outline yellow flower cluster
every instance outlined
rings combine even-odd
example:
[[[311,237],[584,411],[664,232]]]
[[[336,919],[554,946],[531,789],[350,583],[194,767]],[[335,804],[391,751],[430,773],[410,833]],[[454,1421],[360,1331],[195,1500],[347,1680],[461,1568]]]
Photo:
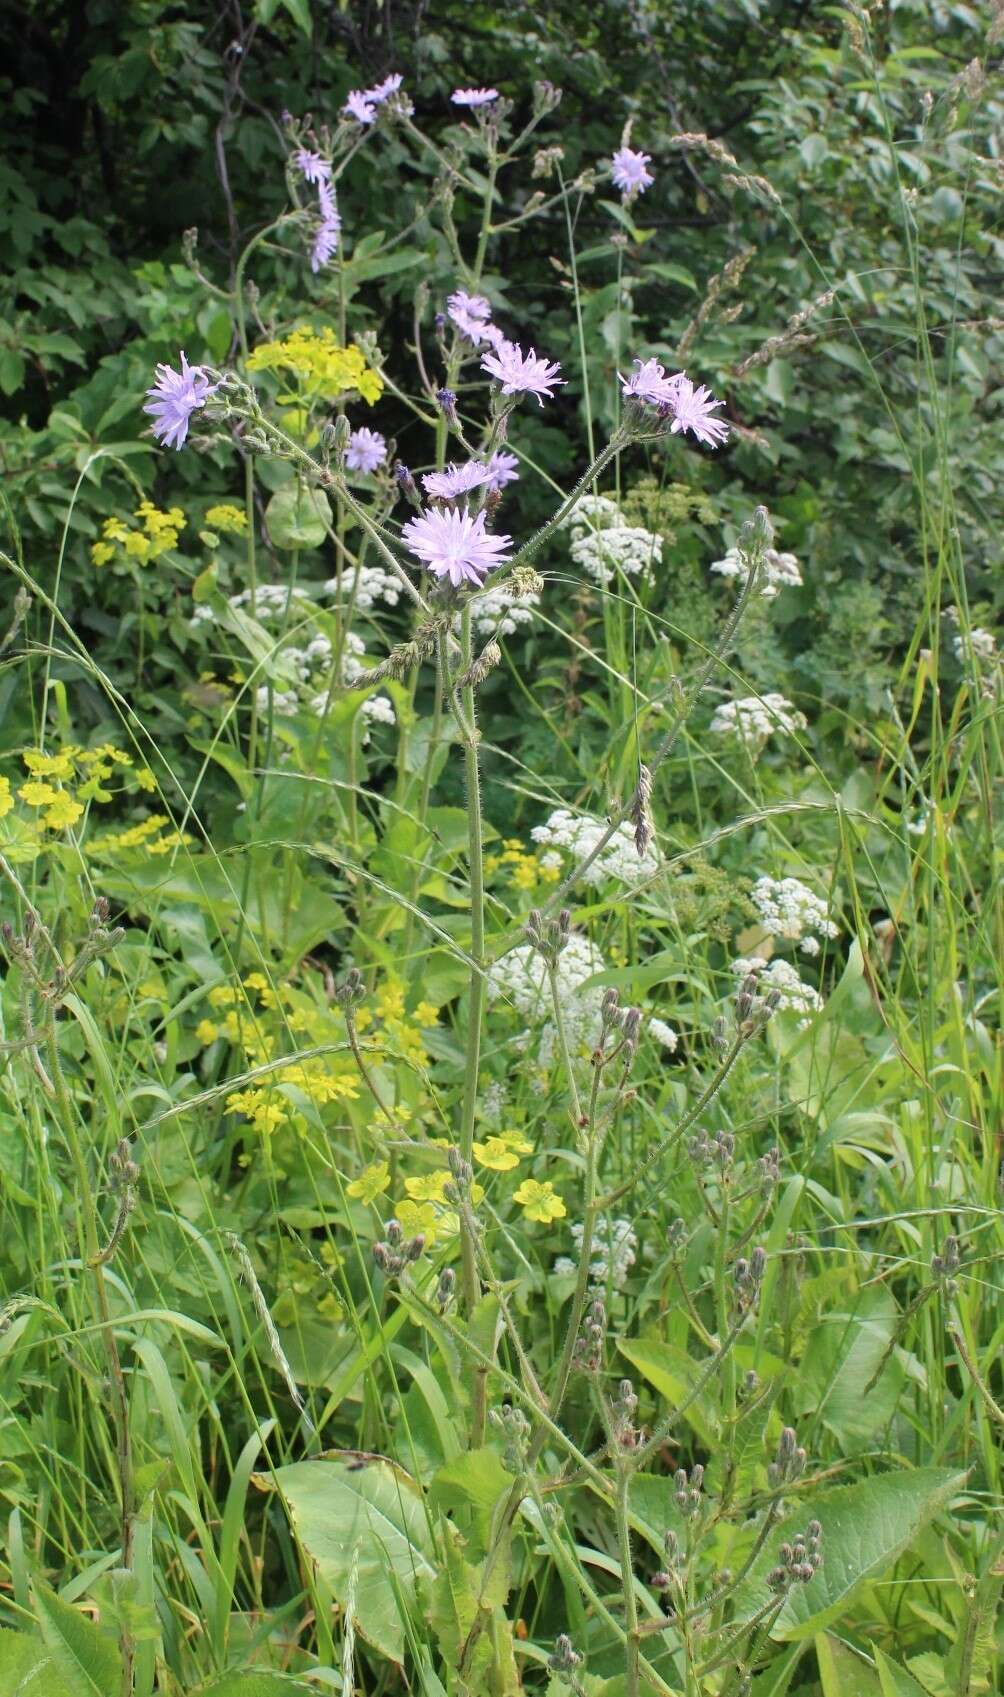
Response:
[[[235,505],[224,503],[215,505],[208,509],[205,516],[205,523],[211,530],[224,534],[239,534],[245,531],[247,527],[246,513]]]
[[[172,828],[165,829],[171,825],[168,816],[163,814],[151,814],[138,823],[119,832],[104,833],[88,843],[88,853],[94,856],[109,857],[121,851],[141,848],[150,855],[159,856],[193,841],[190,835]]]
[[[52,753],[30,749],[21,756],[29,777],[17,789],[16,795],[32,812],[34,828],[57,831],[68,829],[80,819],[88,802],[103,803],[112,800],[117,792],[106,787],[107,781],[117,774],[124,789],[155,790],[156,780],[146,767],[134,768],[131,756],[108,743],[89,751],[71,743]],[[15,804],[11,781],[4,776],[0,781],[0,818],[9,813]],[[72,791],[65,786],[71,783],[76,787]]]
[[[333,398],[355,391],[371,405],[378,400],[384,388],[382,376],[370,367],[361,351],[356,346],[342,347],[331,329],[326,326],[318,331],[309,326],[299,326],[282,340],[264,342],[254,349],[247,360],[247,368],[251,371],[289,372],[305,387],[319,396]],[[299,397],[291,396],[279,400],[294,401]]]
[[[492,876],[503,868],[508,868],[508,881],[513,888],[525,891],[533,890],[538,884],[556,882],[559,876],[558,865],[543,865],[538,853],[526,851],[520,839],[504,839],[502,851],[485,857],[485,876]]]
[[[132,516],[140,521],[140,527],[131,526],[119,517],[107,518],[102,527],[102,539],[91,546],[91,561],[99,567],[115,559],[133,559],[142,564],[149,563],[176,546],[181,532],[185,528],[186,520],[182,509],[175,507],[166,512],[159,510],[148,500],[143,500]]]

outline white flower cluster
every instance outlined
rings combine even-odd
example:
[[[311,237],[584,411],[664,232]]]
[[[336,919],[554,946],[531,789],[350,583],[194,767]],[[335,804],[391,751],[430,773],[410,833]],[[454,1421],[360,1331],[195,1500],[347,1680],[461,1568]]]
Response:
[[[541,857],[544,867],[561,866],[561,856],[566,856],[577,862],[589,854],[607,830],[606,822],[589,815],[575,815],[565,808],[553,811],[545,823],[532,829],[532,839],[549,852]],[[619,826],[607,845],[581,876],[580,883],[595,887],[612,878],[629,883],[636,883],[658,871],[659,859],[654,847],[650,846],[643,857],[639,857],[631,828],[626,823]],[[550,851],[561,851],[555,858]]]
[[[779,693],[771,692],[761,697],[753,696],[721,704],[715,711],[710,727],[711,731],[736,737],[755,753],[760,752],[773,731],[794,732],[806,728],[807,722],[803,714]]]
[[[972,627],[967,635],[960,632],[953,638],[953,645],[956,658],[961,662],[965,662],[971,652],[975,659],[983,661],[993,661],[997,654],[996,642],[993,633],[981,627]]]
[[[803,580],[796,556],[790,553],[782,553],[767,547],[763,553],[763,562],[761,570],[761,597],[767,599],[774,598],[782,587],[802,586]],[[737,547],[731,547],[723,558],[712,563],[710,570],[727,578],[739,578],[744,585],[748,576],[747,563]]]
[[[298,612],[308,613],[315,604],[306,590],[281,584],[260,584],[254,593],[249,588],[228,597],[228,605],[235,610],[246,610],[261,623],[265,624],[282,619],[286,614],[291,598]],[[204,602],[195,604],[191,618],[192,626],[217,623],[217,614],[210,604]]]
[[[653,566],[662,563],[663,538],[643,528],[629,525],[617,504],[607,497],[585,495],[561,524],[571,532],[570,553],[575,564],[602,587],[612,582],[619,571],[627,576],[642,576],[650,572]]]
[[[751,899],[759,912],[764,928],[769,934],[798,942],[803,953],[811,957],[819,953],[819,937],[836,938],[839,929],[828,915],[827,904],[800,880],[790,877],[778,880],[762,875],[751,889]]]
[[[788,961],[776,959],[767,963],[760,957],[734,959],[730,964],[730,970],[740,982],[753,973],[757,977],[759,994],[766,995],[772,992],[779,992],[778,1011],[789,1009],[805,1013],[819,1011],[823,1006],[823,998],[814,987],[803,982],[796,968]]]
[[[653,1015],[645,1020],[644,1031],[652,1040],[670,1052],[674,1052],[678,1045],[678,1036],[673,1028]]]
[[[603,971],[606,963],[600,951],[582,934],[573,932],[557,963],[556,978],[563,1025],[570,1051],[574,1053],[595,1041],[599,1034],[600,1012],[604,990],[599,987],[583,989],[585,982],[594,975]],[[546,1022],[553,1008],[546,964],[540,954],[529,944],[513,950],[490,968],[487,976],[489,1001],[506,1001],[523,1017],[536,1024]],[[547,1022],[541,1034],[538,1056],[543,1066],[550,1066],[559,1050],[557,1030],[553,1022]]]
[[[608,1220],[600,1220],[595,1227],[590,1257],[590,1286],[601,1292],[611,1288],[618,1291],[623,1288],[630,1268],[636,1263],[638,1240],[631,1222],[623,1217]],[[584,1231],[583,1222],[576,1222],[570,1227],[578,1254],[578,1258],[560,1257],[554,1261],[553,1272],[557,1275],[577,1274],[581,1259]]]
[[[394,573],[376,565],[364,565],[343,573],[340,586],[337,576],[327,580],[323,586],[325,594],[338,597],[340,588],[340,600],[346,604],[351,598],[355,587],[354,606],[361,612],[369,612],[378,603],[383,603],[390,607],[396,607],[403,591],[401,581]]]
[[[540,597],[536,592],[518,597],[506,586],[499,586],[477,596],[471,603],[472,624],[477,634],[482,637],[513,635],[518,628],[533,623],[533,608],[539,605]],[[459,629],[459,618],[456,623]]]

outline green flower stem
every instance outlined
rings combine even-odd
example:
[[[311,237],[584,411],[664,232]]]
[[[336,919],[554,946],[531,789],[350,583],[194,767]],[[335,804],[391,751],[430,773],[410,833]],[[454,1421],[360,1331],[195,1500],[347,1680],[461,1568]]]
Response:
[[[571,1113],[573,1125],[577,1139],[582,1132],[583,1117],[564,1020],[559,992],[556,965],[553,961],[547,960],[547,972],[560,1051],[566,1074],[571,1102]]]
[[[743,1328],[745,1316],[740,1315],[722,1342],[716,1354],[711,1358],[685,1398],[659,1425],[644,1444],[633,1452],[632,1460],[635,1467],[640,1468],[648,1458],[659,1449],[672,1429],[688,1408],[692,1406],[727,1359]]]
[[[640,1686],[640,1637],[637,1604],[634,1587],[634,1573],[630,1526],[628,1515],[628,1495],[632,1470],[619,1455],[616,1459],[617,1483],[615,1505],[615,1519],[625,1612],[626,1638],[625,1697],[638,1697]]]

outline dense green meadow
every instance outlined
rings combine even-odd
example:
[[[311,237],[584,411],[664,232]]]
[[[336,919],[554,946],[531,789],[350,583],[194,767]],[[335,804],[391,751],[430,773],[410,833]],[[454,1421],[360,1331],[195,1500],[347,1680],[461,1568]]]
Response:
[[[27,3],[2,79],[0,361],[0,1697],[516,1697],[990,1697],[1004,1688],[1002,1059],[1002,477],[1004,3],[627,0],[490,5],[475,0]]]

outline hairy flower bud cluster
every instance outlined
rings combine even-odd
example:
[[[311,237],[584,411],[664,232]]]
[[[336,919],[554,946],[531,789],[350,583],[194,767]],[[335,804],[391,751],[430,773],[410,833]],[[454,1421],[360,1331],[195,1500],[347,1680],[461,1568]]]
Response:
[[[386,1225],[386,1239],[375,1242],[372,1249],[373,1261],[388,1278],[398,1278],[408,1266],[418,1260],[425,1248],[425,1237],[421,1234],[405,1241],[403,1228],[396,1219],[391,1219]]]
[[[774,1458],[768,1466],[768,1481],[772,1487],[778,1487],[789,1483],[798,1478],[804,1470],[807,1459],[807,1452],[797,1444],[797,1435],[794,1428],[787,1427],[782,1430]]]
[[[753,1250],[749,1259],[742,1257],[736,1260],[733,1271],[735,1298],[740,1313],[745,1313],[755,1306],[758,1299],[767,1259],[765,1250],[759,1246]]]
[[[571,932],[571,916],[569,910],[563,908],[556,918],[545,922],[539,909],[531,909],[525,927],[525,934],[531,947],[542,957],[549,967],[556,967],[558,959],[568,946]]]
[[[792,1542],[783,1542],[778,1550],[779,1562],[768,1574],[767,1583],[775,1593],[783,1594],[797,1584],[808,1584],[823,1564],[822,1547],[822,1525],[817,1519],[809,1522],[805,1532],[796,1536]]]
[[[518,1476],[525,1470],[528,1444],[531,1434],[531,1425],[521,1409],[504,1403],[501,1407],[490,1409],[488,1417],[489,1421],[504,1437],[503,1464],[508,1472]]]
[[[678,1469],[674,1475],[674,1499],[684,1519],[691,1520],[697,1517],[701,1511],[704,1468],[701,1464],[695,1464],[688,1476],[688,1471],[683,1468]]]
[[[574,1359],[577,1369],[586,1373],[596,1373],[602,1369],[607,1318],[605,1304],[597,1298],[591,1305],[584,1319],[575,1345]]]

